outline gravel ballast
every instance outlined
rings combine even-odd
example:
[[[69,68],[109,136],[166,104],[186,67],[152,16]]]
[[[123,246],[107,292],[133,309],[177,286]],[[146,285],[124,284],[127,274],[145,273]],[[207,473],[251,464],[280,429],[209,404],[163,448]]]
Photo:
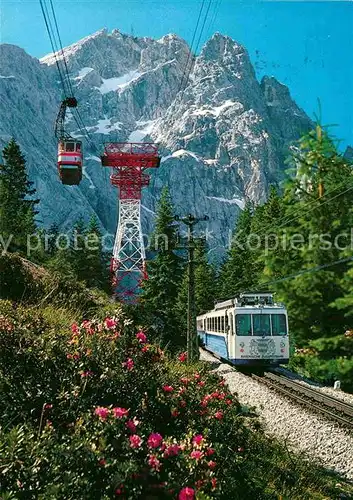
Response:
[[[353,480],[353,436],[334,423],[329,421],[292,402],[283,396],[250,377],[238,372],[230,365],[222,363],[208,352],[201,350],[200,360],[218,363],[218,367],[214,371],[223,377],[232,393],[237,393],[240,403],[249,407],[255,407],[269,435],[273,435],[287,442],[289,448],[299,450],[314,456],[327,468],[337,471],[348,478]]]

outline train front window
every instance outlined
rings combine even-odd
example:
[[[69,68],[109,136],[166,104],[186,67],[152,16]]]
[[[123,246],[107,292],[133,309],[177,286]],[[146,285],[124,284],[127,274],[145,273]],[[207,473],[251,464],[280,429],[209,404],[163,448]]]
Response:
[[[287,334],[286,317],[284,314],[273,314],[271,315],[272,325],[272,335],[275,336],[280,336],[285,335]]]
[[[249,314],[237,314],[236,317],[236,334],[239,336],[251,336],[251,315]]]
[[[271,334],[270,315],[268,314],[253,314],[253,335],[256,336],[261,336],[263,335],[270,336]]]

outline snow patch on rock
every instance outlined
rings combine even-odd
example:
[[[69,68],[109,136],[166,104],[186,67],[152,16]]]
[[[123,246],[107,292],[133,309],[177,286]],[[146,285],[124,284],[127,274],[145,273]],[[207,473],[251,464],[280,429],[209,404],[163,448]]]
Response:
[[[129,85],[133,81],[137,79],[141,76],[141,73],[136,70],[133,70],[119,77],[115,77],[107,79],[102,78],[103,83],[100,87],[96,87],[102,95],[104,95],[110,92],[117,91],[121,90]]]

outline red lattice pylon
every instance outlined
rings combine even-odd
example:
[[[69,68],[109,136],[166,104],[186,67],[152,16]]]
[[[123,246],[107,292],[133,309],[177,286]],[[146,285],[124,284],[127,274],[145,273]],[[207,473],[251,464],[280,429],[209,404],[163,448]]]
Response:
[[[134,304],[137,300],[142,281],[147,278],[145,259],[145,251],[141,223],[141,200],[142,188],[148,186],[150,178],[144,171],[149,168],[158,168],[160,164],[157,145],[149,143],[107,143],[105,147],[105,151],[101,157],[102,165],[113,168],[113,172],[110,178],[113,185],[119,188],[119,218],[111,263],[112,281],[115,294],[121,301]]]

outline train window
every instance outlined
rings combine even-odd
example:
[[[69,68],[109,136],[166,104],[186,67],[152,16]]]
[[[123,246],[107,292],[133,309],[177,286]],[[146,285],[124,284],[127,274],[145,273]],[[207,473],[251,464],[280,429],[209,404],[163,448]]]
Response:
[[[253,335],[257,336],[262,335],[271,336],[270,315],[268,314],[253,314]]]
[[[236,317],[236,334],[239,336],[251,336],[252,332],[251,331],[251,315],[249,314],[237,314]]]
[[[286,317],[284,314],[273,314],[271,315],[272,325],[272,335],[276,336],[287,335]]]

